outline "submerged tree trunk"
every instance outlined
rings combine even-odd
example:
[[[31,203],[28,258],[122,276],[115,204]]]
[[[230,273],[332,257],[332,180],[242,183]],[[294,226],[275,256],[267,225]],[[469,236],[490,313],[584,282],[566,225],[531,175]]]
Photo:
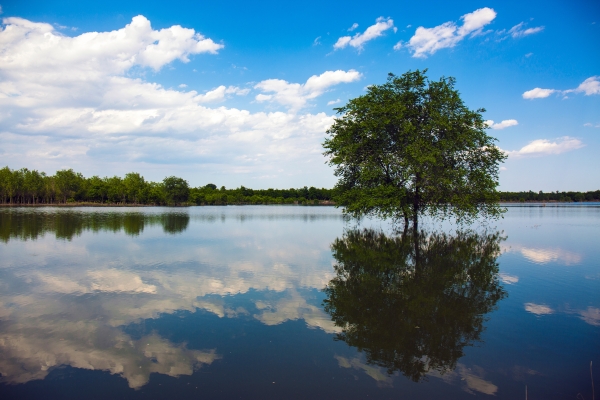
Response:
[[[417,173],[415,179],[415,187],[413,199],[413,228],[415,232],[418,232],[418,216],[420,209],[420,190],[419,192],[420,186],[421,178],[420,174]]]

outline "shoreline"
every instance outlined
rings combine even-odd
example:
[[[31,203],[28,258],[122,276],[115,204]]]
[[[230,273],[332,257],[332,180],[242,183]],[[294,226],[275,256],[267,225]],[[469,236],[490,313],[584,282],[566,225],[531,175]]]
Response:
[[[137,204],[122,204],[116,203],[112,204],[94,203],[84,203],[86,202],[78,203],[38,204],[0,204],[0,207],[11,208],[15,208],[22,207],[28,208],[61,207],[67,208],[76,207],[108,207],[115,208],[113,207],[121,208],[156,207],[176,207],[180,208],[187,207],[196,207],[215,206],[219,207],[228,206],[250,206],[259,205],[272,206],[272,205],[281,206],[335,206],[335,203],[329,201],[325,201],[318,204],[277,204],[275,203],[265,204],[203,204],[199,205],[195,204],[171,205],[159,205]]]

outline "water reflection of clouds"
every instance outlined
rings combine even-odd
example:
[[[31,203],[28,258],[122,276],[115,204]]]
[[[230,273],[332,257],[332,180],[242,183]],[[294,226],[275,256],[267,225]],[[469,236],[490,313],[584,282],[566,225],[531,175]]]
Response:
[[[524,306],[526,311],[534,314],[539,316],[542,315],[546,315],[554,313],[554,310],[548,306],[547,305],[531,303],[525,303]]]
[[[578,317],[588,324],[595,326],[600,326],[600,308],[589,306],[588,305],[587,309],[581,310],[570,310],[567,306],[563,311],[563,313],[570,314],[575,314],[580,316]],[[529,303],[525,303],[524,307],[526,311],[539,316],[553,314],[557,311],[546,305],[542,304]]]
[[[583,257],[580,254],[559,248],[536,248],[528,247],[517,244],[505,245],[502,246],[503,252],[520,252],[525,259],[537,264],[546,264],[552,262],[559,262],[569,266],[575,265],[581,263]]]
[[[600,308],[597,308],[589,306],[586,310],[581,310],[577,313],[581,316],[579,317],[587,323],[594,326],[600,326]]]
[[[145,293],[152,294],[156,293],[157,289],[155,285],[145,284],[139,275],[125,270],[119,270],[112,268],[101,270],[87,271],[78,279],[74,279],[70,276],[60,275],[52,275],[45,272],[35,272],[28,277],[39,282],[35,291],[43,293],[54,292],[59,293],[80,295],[86,293],[102,292],[125,293]]]
[[[221,358],[214,350],[204,351],[186,349],[185,345],[176,345],[156,335],[150,335],[134,340],[119,329],[107,327],[96,321],[67,321],[58,319],[51,322],[41,319],[25,321],[11,329],[4,329],[0,336],[0,351],[2,361],[0,363],[1,381],[12,383],[22,383],[35,379],[43,379],[49,372],[52,367],[63,365],[94,370],[105,370],[123,376],[131,388],[139,388],[148,382],[150,374],[154,372],[176,377],[182,375],[191,375],[195,369]]]
[[[495,395],[498,390],[497,386],[491,382],[484,379],[485,375],[485,371],[479,366],[468,367],[462,363],[458,363],[455,369],[442,372],[433,370],[427,375],[443,380],[446,384],[458,385],[466,392],[472,394],[480,393],[488,395]],[[367,375],[377,381],[378,386],[385,386],[389,387],[393,386],[393,378],[395,375],[390,376],[386,373],[385,369],[371,365],[363,361],[360,357],[348,358],[338,355],[333,356],[338,362],[339,367],[349,369],[361,370]]]
[[[322,309],[308,303],[306,299],[302,297],[295,291],[291,291],[290,296],[272,302],[261,300],[255,302],[255,307],[262,312],[253,315],[256,319],[267,325],[276,325],[289,320],[294,320],[303,319],[309,328],[319,328],[329,333],[341,332],[340,328],[336,326],[328,315],[324,313]]]
[[[457,384],[461,385],[462,389],[468,393],[472,394],[476,394],[476,392],[489,395],[495,395],[498,389],[496,385],[491,382],[484,379],[485,373],[482,367],[474,366],[470,368],[461,363],[458,363],[456,369],[447,372],[442,375],[438,373],[433,373],[432,376],[436,376],[438,377],[447,383],[452,384]]]
[[[361,370],[367,375],[377,381],[378,386],[385,386],[389,387],[393,386],[393,378],[387,374],[383,368],[376,367],[361,361],[359,357],[355,357],[350,359],[342,356],[335,355],[334,357],[338,362],[339,367],[342,368]]]
[[[309,303],[296,289],[322,289],[332,276],[328,233],[322,230],[309,234],[287,229],[283,235],[275,230],[257,230],[255,224],[240,224],[235,217],[235,225],[221,224],[212,225],[210,230],[200,225],[184,240],[167,238],[159,227],[149,226],[137,239],[122,233],[101,235],[85,233],[71,241],[58,241],[52,236],[40,236],[37,240],[15,241],[4,247],[0,267],[0,301],[0,316],[4,323],[0,333],[0,372],[2,381],[15,383],[44,378],[52,367],[66,364],[79,368],[104,370],[122,375],[134,389],[144,385],[152,372],[174,376],[191,374],[196,366],[210,363],[219,358],[217,349],[207,351],[193,350],[151,334],[136,341],[122,331],[122,326],[176,311],[202,309],[223,318],[247,317],[272,326],[290,320],[304,320],[307,326],[329,332],[337,331],[328,316],[318,307]],[[262,305],[254,310],[228,304],[231,295],[249,294],[249,304]],[[295,219],[294,215],[247,218],[244,222]],[[306,222],[317,220],[339,222],[337,216],[305,217]],[[263,298],[264,292],[275,292],[277,296]]]
[[[519,278],[518,276],[510,275],[506,273],[501,273],[497,275],[499,276],[499,277],[502,282],[508,284],[515,284],[519,282]]]

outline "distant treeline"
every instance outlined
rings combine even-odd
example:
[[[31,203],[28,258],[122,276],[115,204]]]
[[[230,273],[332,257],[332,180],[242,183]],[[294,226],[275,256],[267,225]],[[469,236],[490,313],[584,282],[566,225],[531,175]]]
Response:
[[[540,191],[536,193],[532,191],[524,192],[500,192],[500,200],[506,202],[544,202],[548,201],[567,202],[599,201],[600,201],[600,190],[595,191],[579,192],[567,191],[569,192],[546,192]]]
[[[129,173],[123,178],[117,176],[100,178],[98,175],[87,178],[71,169],[57,171],[53,176],[26,168],[15,170],[5,167],[0,170],[0,203],[20,205],[84,203],[132,205],[216,205],[239,204],[325,204],[332,202],[334,189],[309,187],[284,189],[252,189],[241,186],[235,189],[227,189],[223,186],[219,188],[214,184],[210,183],[204,186],[190,187],[186,180],[173,176],[167,177],[161,182],[146,181],[139,173]],[[507,202],[553,201],[566,202],[600,201],[600,190],[585,192],[532,192],[500,192],[500,201]]]
[[[300,188],[255,190],[242,186],[235,189],[218,188],[212,183],[198,187],[190,187],[186,180],[173,176],[167,177],[161,182],[146,181],[139,173],[127,173],[124,178],[116,176],[102,178],[98,176],[87,178],[71,169],[58,171],[53,175],[25,168],[16,170],[5,167],[0,170],[0,203],[20,205],[84,203],[137,205],[215,205],[238,204],[317,204],[331,201],[332,189],[309,187]]]

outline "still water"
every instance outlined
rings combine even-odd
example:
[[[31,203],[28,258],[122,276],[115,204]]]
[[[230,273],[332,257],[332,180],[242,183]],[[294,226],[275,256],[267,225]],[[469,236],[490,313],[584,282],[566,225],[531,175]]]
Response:
[[[600,204],[573,207],[509,207],[503,220],[466,227],[423,221],[421,233],[398,230],[383,221],[347,221],[334,207],[266,206],[167,208],[0,208],[0,398],[103,398],[194,398],[221,399],[358,398],[457,399],[477,397],[529,399],[592,399],[591,361],[599,398],[600,394]]]

